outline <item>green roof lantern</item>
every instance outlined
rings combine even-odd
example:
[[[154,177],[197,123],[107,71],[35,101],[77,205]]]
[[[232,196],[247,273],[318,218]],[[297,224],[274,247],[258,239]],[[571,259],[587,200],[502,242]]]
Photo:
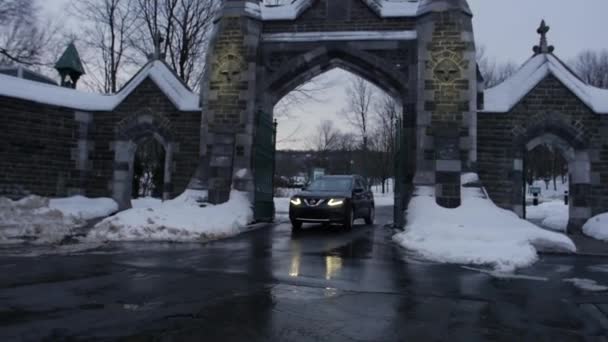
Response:
[[[73,42],[71,42],[63,54],[57,62],[55,68],[59,73],[61,77],[61,86],[63,87],[76,88],[76,85],[81,75],[85,74],[84,68],[81,61],[79,54]]]

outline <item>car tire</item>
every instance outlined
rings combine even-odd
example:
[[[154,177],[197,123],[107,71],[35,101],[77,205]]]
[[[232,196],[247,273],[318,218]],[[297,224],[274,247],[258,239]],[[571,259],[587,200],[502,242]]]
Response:
[[[374,224],[375,216],[375,209],[374,205],[370,206],[370,207],[368,211],[368,214],[365,218],[365,223],[368,225],[372,225]]]
[[[292,231],[295,232],[300,232],[302,229],[302,222],[300,221],[295,220],[291,222],[292,224]]]
[[[355,217],[355,213],[354,208],[351,207],[349,215],[345,218],[344,227],[345,230],[347,231],[351,231],[354,225]]]

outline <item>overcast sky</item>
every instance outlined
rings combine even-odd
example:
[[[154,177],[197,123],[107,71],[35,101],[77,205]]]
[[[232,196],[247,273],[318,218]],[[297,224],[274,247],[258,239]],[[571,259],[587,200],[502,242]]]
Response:
[[[511,61],[520,64],[531,56],[533,46],[539,42],[536,30],[543,17],[551,28],[548,41],[557,48],[555,53],[568,62],[584,49],[608,49],[608,21],[606,16],[608,12],[608,0],[468,0],[474,14],[474,25],[477,44],[485,46],[488,55],[500,62]],[[348,123],[338,114],[345,103],[344,84],[348,74],[340,70],[333,70],[319,77],[325,80],[334,80],[334,86],[327,90],[324,102],[306,104],[297,109],[294,116],[288,120],[281,120],[279,127],[279,140],[283,140],[288,136],[297,140],[279,144],[279,148],[307,148],[306,138],[314,134],[315,128],[323,119],[333,119],[342,130],[350,130]],[[47,14],[58,18],[62,13],[61,9],[69,0],[41,0]],[[297,129],[295,137],[290,135]]]

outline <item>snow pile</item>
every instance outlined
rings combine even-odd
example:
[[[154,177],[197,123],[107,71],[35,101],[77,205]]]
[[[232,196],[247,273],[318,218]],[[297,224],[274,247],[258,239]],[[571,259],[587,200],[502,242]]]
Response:
[[[67,198],[50,199],[48,207],[58,210],[65,216],[72,216],[78,219],[87,220],[108,216],[118,211],[118,204],[113,199],[107,198],[89,198],[82,196],[75,196]]]
[[[144,197],[142,198],[133,199],[132,198],[131,203],[132,208],[155,208],[160,207],[163,203],[161,199],[150,197]]]
[[[564,235],[544,230],[518,217],[512,212],[499,208],[478,188],[462,188],[462,205],[455,209],[447,209],[437,205],[434,196],[434,187],[420,187],[409,204],[406,227],[404,232],[394,236],[394,240],[406,248],[429,260],[450,263],[485,265],[492,265],[497,271],[510,272],[519,267],[526,267],[538,259],[536,248],[548,249],[566,252],[575,252],[576,248],[572,241]]]
[[[603,285],[599,285],[596,281],[589,279],[573,278],[569,278],[571,279],[565,279],[562,281],[571,283],[576,287],[582,290],[596,292],[604,291],[608,291],[608,287]]]
[[[608,212],[603,214],[599,215],[589,219],[583,227],[583,233],[586,235],[599,240],[608,241]]]
[[[566,232],[569,219],[569,206],[560,200],[553,201],[542,203],[537,206],[526,206],[526,218],[532,220],[539,222],[544,227],[554,230]]]
[[[19,243],[27,241],[43,244],[60,242],[65,236],[70,234],[73,228],[81,226],[85,223],[72,216],[64,216],[61,211],[49,208],[49,199],[36,196],[29,196],[18,201],[13,201],[6,198],[0,198],[0,243],[4,244],[9,243]]]
[[[105,198],[94,199],[78,196],[60,199],[52,199],[36,196],[30,196],[17,201],[4,198],[0,198],[0,243],[19,243],[27,241],[33,243],[40,244],[61,242],[67,236],[73,234],[74,230],[85,225],[87,220],[106,216],[118,210],[117,204],[113,200]]]
[[[216,206],[208,205],[201,208],[199,202],[207,195],[200,191],[188,190],[175,199],[163,202],[158,208],[135,208],[124,211],[99,223],[90,231],[85,240],[92,241],[171,241],[180,242],[209,240],[238,234],[243,231],[244,227],[252,221],[253,215],[250,202],[245,193],[233,191],[228,202]]]

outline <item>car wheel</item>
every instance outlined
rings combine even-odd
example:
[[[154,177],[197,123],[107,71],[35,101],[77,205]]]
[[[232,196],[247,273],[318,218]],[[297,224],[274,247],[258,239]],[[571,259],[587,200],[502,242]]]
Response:
[[[293,221],[292,222],[292,231],[295,232],[300,232],[302,229],[302,222],[295,220]]]
[[[354,226],[355,216],[354,208],[351,207],[349,215],[346,217],[344,225],[344,229],[348,231],[352,230],[353,226]]]
[[[372,225],[374,224],[375,216],[375,208],[372,204],[369,209],[368,211],[368,215],[365,219],[365,223],[368,225]]]

